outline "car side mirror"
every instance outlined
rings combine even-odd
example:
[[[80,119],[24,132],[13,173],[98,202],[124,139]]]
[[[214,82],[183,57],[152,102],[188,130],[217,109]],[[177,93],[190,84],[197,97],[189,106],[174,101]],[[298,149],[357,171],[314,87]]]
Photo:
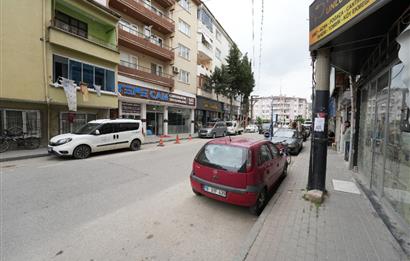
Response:
[[[100,135],[100,131],[99,130],[95,130],[94,133],[94,135]]]

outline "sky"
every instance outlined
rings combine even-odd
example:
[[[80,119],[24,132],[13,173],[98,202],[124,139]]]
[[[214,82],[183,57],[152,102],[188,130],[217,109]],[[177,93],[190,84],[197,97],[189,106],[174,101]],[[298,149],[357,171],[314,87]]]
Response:
[[[310,100],[311,90],[311,71],[308,39],[309,15],[309,5],[314,0],[264,0],[264,15],[262,39],[261,65],[259,70],[260,41],[262,0],[254,0],[254,28],[255,36],[253,42],[252,37],[252,0],[204,0],[205,3],[230,36],[236,43],[241,51],[253,59],[253,46],[255,46],[255,56],[254,71],[256,83],[253,94],[262,96],[279,95],[281,91],[283,95],[301,97]]]

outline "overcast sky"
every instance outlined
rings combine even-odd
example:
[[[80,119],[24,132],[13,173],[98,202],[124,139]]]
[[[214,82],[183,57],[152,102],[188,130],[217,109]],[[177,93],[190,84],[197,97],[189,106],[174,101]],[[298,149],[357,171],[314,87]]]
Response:
[[[303,97],[310,99],[311,89],[311,78],[310,57],[308,49],[308,7],[312,1],[302,0],[264,0],[264,18],[261,65],[260,76],[259,75],[259,51],[261,20],[261,6],[262,0],[254,0],[255,28],[255,55],[256,63],[254,68],[256,83],[254,94],[267,96],[280,94],[280,86],[282,86],[282,93],[291,96]],[[252,26],[252,0],[204,0],[204,2],[231,37],[237,44],[242,52],[247,53],[251,59],[253,55]]]

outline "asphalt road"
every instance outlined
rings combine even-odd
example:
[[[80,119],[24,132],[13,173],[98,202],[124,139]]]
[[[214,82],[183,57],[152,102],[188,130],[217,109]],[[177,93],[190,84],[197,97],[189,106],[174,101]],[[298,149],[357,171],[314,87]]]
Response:
[[[237,207],[194,195],[191,190],[189,179],[192,161],[197,151],[207,140],[196,140],[179,144],[167,143],[165,147],[146,146],[139,152],[124,151],[97,155],[85,160],[73,160],[48,157],[1,163],[1,260],[13,261],[30,260],[157,260],[231,260],[238,252],[249,231],[257,219],[245,208]],[[262,138],[260,134],[253,137]]]

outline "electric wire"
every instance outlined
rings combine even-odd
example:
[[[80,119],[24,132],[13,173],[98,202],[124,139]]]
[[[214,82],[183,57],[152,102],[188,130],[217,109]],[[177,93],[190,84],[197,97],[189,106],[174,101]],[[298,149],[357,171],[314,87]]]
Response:
[[[264,0],[262,0],[261,3],[261,19],[260,36],[260,40],[259,55],[258,78],[258,84],[260,85],[261,72],[262,60],[262,56],[263,38],[263,34],[264,16]]]

